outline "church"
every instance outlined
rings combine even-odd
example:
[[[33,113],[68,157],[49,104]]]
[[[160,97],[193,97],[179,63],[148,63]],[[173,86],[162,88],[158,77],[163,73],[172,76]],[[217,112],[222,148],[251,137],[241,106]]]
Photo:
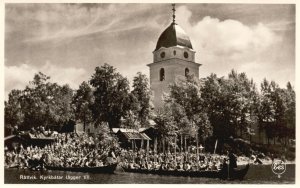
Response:
[[[171,23],[162,33],[159,37],[155,48],[153,52],[153,62],[147,65],[150,69],[150,86],[153,98],[153,104],[155,109],[160,109],[163,105],[163,99],[164,93],[169,93],[169,85],[175,82],[179,78],[183,78],[188,75],[193,75],[197,78],[199,78],[199,68],[201,64],[195,62],[195,52],[193,48],[189,37],[181,27],[176,23],[175,18],[175,4],[172,4],[173,8],[172,9],[173,13],[172,17],[173,19]],[[75,128],[77,132],[97,133],[102,130],[90,124],[86,125],[85,130],[82,124],[78,123]]]
[[[182,79],[189,75],[193,75],[197,78],[199,78],[199,69],[201,64],[195,62],[195,58],[196,52],[193,48],[192,43],[189,37],[186,33],[176,22],[175,10],[175,6],[176,5],[172,4],[173,8],[172,22],[170,24],[160,35],[157,42],[156,46],[153,52],[153,63],[148,64],[150,71],[150,87],[152,94],[152,101],[155,109],[159,109],[163,107],[164,101],[164,94],[169,94],[169,85],[176,82],[177,79]],[[87,125],[84,131],[83,125],[78,124],[76,127],[76,132],[98,133],[102,130],[96,127],[91,124]],[[258,142],[266,142],[265,134],[261,135],[258,126],[252,127],[254,133],[255,132],[260,134],[252,135],[252,140]],[[119,130],[118,128],[114,131],[115,135]],[[130,131],[129,129],[124,132]]]
[[[195,63],[195,56],[196,52],[193,48],[191,41],[189,37],[181,27],[176,23],[175,8],[175,4],[172,4],[173,18],[171,23],[162,33],[158,39],[156,46],[153,52],[153,63],[147,64],[150,69],[150,87],[152,92],[153,98],[153,104],[155,109],[163,108],[164,92],[166,95],[169,91],[169,85],[175,82],[179,78],[184,78],[187,74],[192,75],[199,79],[199,67],[203,64]],[[251,140],[260,143],[267,143],[266,135],[260,131],[258,126],[253,126],[251,132],[258,133],[251,136]]]
[[[153,97],[153,103],[155,108],[159,108],[162,107],[163,101],[163,94],[168,92],[168,86],[172,83],[178,78],[186,76],[188,74],[193,75],[199,79],[199,68],[201,64],[195,62],[195,53],[196,53],[193,49],[192,44],[189,37],[181,27],[176,23],[175,18],[175,4],[173,4],[173,20],[171,24],[163,31],[159,38],[155,49],[153,52],[153,63],[149,64],[148,65],[150,69],[150,85]]]

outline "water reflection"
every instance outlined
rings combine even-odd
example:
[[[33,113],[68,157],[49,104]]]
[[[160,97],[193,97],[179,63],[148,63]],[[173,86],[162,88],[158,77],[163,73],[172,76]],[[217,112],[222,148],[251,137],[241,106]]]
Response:
[[[213,184],[236,183],[255,184],[259,183],[270,184],[295,184],[295,165],[287,165],[287,169],[280,180],[271,170],[271,165],[252,165],[249,170],[248,173],[243,181],[229,181],[216,179],[206,178],[180,177],[167,176],[163,176],[147,174],[126,173],[119,169],[117,170],[115,174],[93,174],[73,172],[53,171],[42,171],[44,172],[26,170],[22,169],[5,169],[5,183],[24,184],[46,184],[50,183],[55,184]],[[20,178],[21,175],[30,177],[35,175],[36,179],[24,179]],[[56,177],[64,177],[60,179]],[[49,176],[50,178],[44,178]],[[41,179],[42,176],[44,179]]]

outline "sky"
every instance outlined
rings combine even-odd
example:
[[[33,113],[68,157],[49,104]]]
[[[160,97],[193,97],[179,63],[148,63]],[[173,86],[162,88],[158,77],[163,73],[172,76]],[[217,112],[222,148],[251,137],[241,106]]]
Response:
[[[51,77],[51,81],[61,84],[69,84],[71,88],[77,89],[79,84],[90,79],[96,66],[100,66],[107,63],[113,66],[131,82],[133,78],[139,71],[149,76],[148,64],[153,62],[153,51],[160,35],[172,21],[172,12],[170,4],[22,4],[9,4],[5,4],[5,47],[4,51],[5,61],[4,65],[5,79],[5,99],[12,89],[24,89],[33,78],[34,74],[40,71]],[[214,73],[221,76],[227,76],[230,70],[234,69],[239,72],[244,72],[258,84],[265,78],[276,81],[281,87],[285,87],[288,81],[295,85],[295,5],[269,4],[176,4],[176,23],[186,31],[196,52],[196,62],[202,64],[199,70],[200,79]]]

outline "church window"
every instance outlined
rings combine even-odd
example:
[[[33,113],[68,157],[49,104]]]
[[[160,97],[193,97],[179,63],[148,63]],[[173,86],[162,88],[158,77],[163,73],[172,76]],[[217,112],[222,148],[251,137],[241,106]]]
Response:
[[[185,70],[185,76],[188,76],[189,74],[189,69],[187,67]]]
[[[161,68],[160,71],[160,81],[166,80],[165,79],[165,73],[164,68]]]
[[[163,52],[160,54],[161,58],[164,58],[165,56],[165,52]]]
[[[184,57],[187,58],[188,58],[188,53],[186,52],[184,52]]]
[[[176,56],[176,50],[173,51],[174,56]]]

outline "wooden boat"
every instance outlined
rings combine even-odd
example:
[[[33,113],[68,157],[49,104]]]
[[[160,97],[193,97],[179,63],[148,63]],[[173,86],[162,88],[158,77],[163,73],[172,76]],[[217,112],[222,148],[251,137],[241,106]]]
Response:
[[[227,166],[220,170],[212,170],[192,171],[185,171],[171,170],[173,171],[158,169],[160,170],[137,169],[133,169],[122,167],[123,168],[125,172],[137,173],[148,174],[164,175],[175,176],[182,176],[197,177],[216,178],[233,180],[235,179],[242,180],[247,173],[249,169],[250,164],[247,164],[244,168],[238,169],[232,169],[228,171],[228,170]]]
[[[63,167],[47,166],[46,164],[45,168],[48,170],[68,171],[76,172],[93,173],[105,173],[110,174],[114,173],[115,170],[117,166],[117,163],[115,163],[110,165],[99,167]]]

